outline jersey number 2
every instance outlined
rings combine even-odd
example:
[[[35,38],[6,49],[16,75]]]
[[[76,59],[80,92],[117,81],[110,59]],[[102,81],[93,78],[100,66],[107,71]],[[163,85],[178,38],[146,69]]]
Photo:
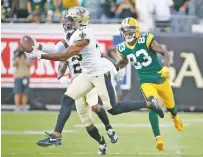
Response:
[[[130,61],[133,65],[135,68],[136,69],[141,69],[143,66],[146,67],[152,63],[152,59],[148,54],[146,51],[147,50],[142,49],[136,52],[136,56],[133,54],[129,54],[127,57],[129,61],[130,59]],[[137,57],[141,56],[139,55],[142,54],[144,55],[143,59],[146,61],[141,63],[139,62],[138,62],[136,57]]]
[[[80,66],[80,63],[75,64],[73,66],[74,74],[77,74],[82,72],[82,70]],[[82,56],[83,55],[79,54],[73,57],[72,58],[72,59],[73,64],[75,60],[82,61]]]

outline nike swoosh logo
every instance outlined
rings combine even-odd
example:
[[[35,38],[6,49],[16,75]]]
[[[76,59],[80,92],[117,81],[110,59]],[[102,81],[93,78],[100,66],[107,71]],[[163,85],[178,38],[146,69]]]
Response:
[[[61,139],[59,138],[53,139],[51,138],[48,140],[53,141],[58,141],[56,140]]]
[[[117,140],[118,138],[116,134],[113,138],[115,139],[113,140]]]
[[[153,100],[152,101],[155,105],[156,109],[158,107],[156,102],[157,101]]]

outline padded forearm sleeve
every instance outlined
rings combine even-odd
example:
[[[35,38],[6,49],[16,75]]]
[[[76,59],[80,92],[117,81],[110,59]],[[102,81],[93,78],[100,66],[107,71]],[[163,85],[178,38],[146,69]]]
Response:
[[[54,44],[41,44],[42,46],[42,51],[48,53],[57,53],[62,52],[66,49],[64,43],[60,41],[60,43],[59,41],[56,45]]]

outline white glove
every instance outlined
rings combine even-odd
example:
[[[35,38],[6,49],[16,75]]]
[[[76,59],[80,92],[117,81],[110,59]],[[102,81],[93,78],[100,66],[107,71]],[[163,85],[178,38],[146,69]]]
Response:
[[[29,53],[25,52],[26,55],[28,59],[34,59],[35,58],[33,54],[31,53]]]
[[[66,76],[63,76],[59,78],[60,83],[63,84],[67,84],[71,83],[71,79]]]
[[[41,55],[44,54],[45,54],[45,53],[39,50],[37,49],[39,48],[37,48],[33,46],[32,45],[33,51],[31,52],[34,56],[34,57],[38,59],[38,60],[41,59]]]
[[[122,81],[124,77],[125,73],[125,69],[123,68],[124,69],[120,69],[117,71],[118,70],[114,67],[116,66],[113,66],[112,71],[111,71],[114,76],[115,77],[116,77],[118,81]]]
[[[37,49],[36,47],[32,46],[33,50],[31,53],[27,53],[25,51],[25,55],[26,54],[27,58],[34,59],[35,59],[35,58],[39,60],[40,58],[41,60],[41,55],[44,54],[45,54],[45,53]]]
[[[116,77],[118,73],[118,72],[115,67],[114,65],[112,68],[112,71],[111,71],[114,77],[115,76]]]
[[[125,69],[123,68],[124,69],[119,69],[116,76],[118,81],[122,81],[124,77],[125,73]]]

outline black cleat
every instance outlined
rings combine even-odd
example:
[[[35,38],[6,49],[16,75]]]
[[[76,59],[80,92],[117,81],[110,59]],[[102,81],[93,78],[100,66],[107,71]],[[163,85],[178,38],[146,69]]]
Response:
[[[39,140],[37,143],[37,145],[43,147],[47,147],[52,145],[59,146],[62,144],[62,137],[60,136],[58,137],[53,134],[49,134],[46,132],[45,132],[48,136],[48,137],[42,140]]]
[[[102,139],[104,143],[105,144],[100,144],[99,147],[97,154],[100,155],[106,155],[107,146],[105,142],[104,137],[102,137]]]
[[[164,118],[164,112],[162,108],[162,106],[160,106],[154,98],[155,97],[151,96],[146,100],[151,102],[151,106],[148,108],[151,109],[158,114],[160,118]]]
[[[112,143],[116,143],[118,139],[118,137],[114,129],[110,128],[112,129],[108,129],[107,132],[108,135],[110,139],[111,144]]]

